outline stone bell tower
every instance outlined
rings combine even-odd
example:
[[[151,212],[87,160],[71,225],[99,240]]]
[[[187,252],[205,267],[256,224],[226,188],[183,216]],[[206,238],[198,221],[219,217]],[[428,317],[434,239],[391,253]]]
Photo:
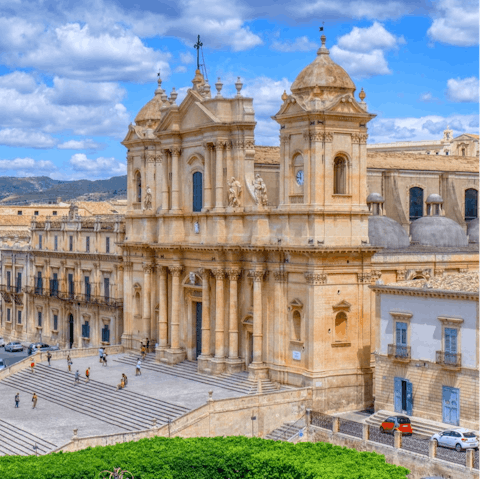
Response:
[[[316,244],[333,244],[356,245],[364,243],[368,240],[366,193],[366,154],[367,124],[375,115],[369,114],[364,100],[365,94],[362,89],[359,102],[354,98],[355,85],[344,69],[333,62],[325,45],[327,37],[321,36],[322,45],[317,52],[317,58],[301,71],[291,86],[291,95],[282,94],[283,105],[273,118],[280,124],[280,209],[295,213],[313,215],[310,236]]]

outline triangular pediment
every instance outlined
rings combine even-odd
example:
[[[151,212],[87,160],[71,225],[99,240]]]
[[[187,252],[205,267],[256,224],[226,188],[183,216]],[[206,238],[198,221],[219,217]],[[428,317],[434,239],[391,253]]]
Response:
[[[352,305],[347,301],[345,300],[343,300],[338,303],[334,305],[333,306],[333,310],[336,311],[350,311]]]
[[[296,101],[294,101],[286,100],[280,109],[275,116],[286,115],[290,115],[301,114],[305,113],[306,109]]]
[[[367,113],[357,102],[352,96],[348,95],[344,95],[339,98],[333,102],[333,103],[327,110],[328,112],[349,113],[357,114],[361,114],[365,115]]]
[[[303,303],[297,298],[295,298],[295,299],[291,301],[289,305],[291,311],[292,310],[298,310],[303,308]]]
[[[127,134],[123,142],[128,142],[138,140],[142,138],[142,136],[141,127],[131,124],[130,123],[129,128]]]
[[[460,135],[459,136],[454,138],[454,141],[470,141],[474,140],[478,141],[478,137],[477,139],[474,135],[466,134],[465,133]]]

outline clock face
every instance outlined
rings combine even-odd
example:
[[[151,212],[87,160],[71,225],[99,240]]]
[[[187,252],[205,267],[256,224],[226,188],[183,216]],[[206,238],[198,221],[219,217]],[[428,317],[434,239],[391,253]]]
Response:
[[[296,175],[296,180],[298,185],[302,186],[304,183],[304,172],[303,170],[299,170]]]

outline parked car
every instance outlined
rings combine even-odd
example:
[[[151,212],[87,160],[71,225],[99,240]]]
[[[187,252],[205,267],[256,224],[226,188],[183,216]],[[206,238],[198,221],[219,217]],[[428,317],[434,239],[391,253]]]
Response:
[[[455,428],[457,429],[448,430],[437,433],[432,436],[431,439],[437,441],[437,445],[443,447],[454,448],[459,452],[465,449],[469,448],[473,448],[478,449],[479,445],[478,439],[475,433],[465,428]]]
[[[409,436],[413,434],[411,423],[409,418],[404,416],[392,416],[383,421],[380,427],[380,431],[383,433],[389,433],[393,434],[395,430],[401,431],[402,435]]]
[[[0,337],[0,347],[5,347],[5,343],[6,345],[4,338],[2,337]]]
[[[0,370],[2,370],[6,368],[6,366],[3,358],[0,358]]]
[[[14,352],[19,351],[23,351],[23,345],[18,341],[14,341],[7,343],[5,346],[5,351]]]
[[[29,356],[30,355],[35,351],[41,351],[39,352],[50,351],[58,350],[61,349],[57,346],[51,346],[45,343],[42,343],[39,342],[35,343],[31,343],[28,347],[27,351]]]

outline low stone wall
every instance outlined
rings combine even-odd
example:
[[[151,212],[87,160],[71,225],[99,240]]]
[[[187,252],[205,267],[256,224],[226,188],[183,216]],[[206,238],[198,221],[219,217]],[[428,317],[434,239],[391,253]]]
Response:
[[[159,436],[166,437],[170,436],[187,437],[249,436],[263,437],[286,422],[295,421],[304,415],[307,408],[311,408],[312,400],[312,388],[304,388],[295,390],[218,400],[209,399],[206,405],[200,407],[161,427],[153,427],[148,430],[99,436],[79,437],[74,436],[72,441],[52,452],[64,451],[69,452],[81,450],[88,447],[105,446]]]
[[[315,426],[310,426],[309,431],[303,439],[304,441],[321,442],[325,442],[361,451],[375,452],[384,455],[387,463],[405,467],[411,471],[408,479],[420,479],[430,476],[438,476],[447,479],[478,479],[478,473],[463,466],[457,465],[440,459],[434,458],[371,441],[357,438],[341,433],[335,432]]]
[[[5,378],[22,370],[30,367],[33,358],[36,363],[47,361],[47,356],[48,352],[38,352],[33,355],[27,357],[0,371],[0,381]],[[77,349],[65,349],[54,351],[50,351],[53,360],[66,359],[69,354],[72,359],[98,355],[98,348],[79,348]],[[105,346],[104,349],[108,355],[118,354],[124,352],[124,347],[121,345]]]

